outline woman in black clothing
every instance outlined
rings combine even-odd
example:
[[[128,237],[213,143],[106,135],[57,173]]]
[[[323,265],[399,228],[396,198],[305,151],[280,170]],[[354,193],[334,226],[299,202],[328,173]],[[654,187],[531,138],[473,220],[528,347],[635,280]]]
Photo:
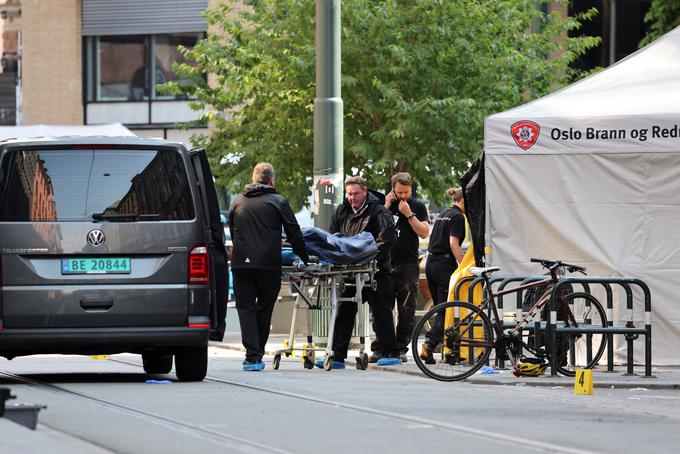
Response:
[[[462,189],[457,189],[450,189],[446,192],[453,198],[452,207],[441,212],[434,223],[428,247],[428,256],[426,266],[426,276],[429,289],[435,305],[448,301],[449,282],[451,276],[455,271],[463,257],[461,245],[465,237],[465,219],[464,214],[465,210]],[[428,364],[434,364],[435,360],[432,353],[443,338],[443,314],[439,311],[430,330],[426,335],[427,340],[422,344],[421,358]]]

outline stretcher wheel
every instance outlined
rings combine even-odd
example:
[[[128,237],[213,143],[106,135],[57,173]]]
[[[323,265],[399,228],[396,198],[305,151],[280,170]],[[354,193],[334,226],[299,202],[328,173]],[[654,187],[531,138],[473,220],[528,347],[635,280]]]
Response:
[[[356,368],[359,370],[366,370],[368,366],[369,362],[369,360],[368,355],[365,353],[360,356],[355,358],[356,360]]]
[[[332,366],[332,362],[333,358],[332,355],[327,355],[324,359],[324,370],[329,371],[331,370]]]
[[[313,369],[314,367],[314,360],[309,358],[310,357],[305,357],[304,360],[303,364],[304,368],[309,369]]]
[[[280,365],[281,357],[281,355],[280,354],[276,354],[273,359],[273,368],[274,370],[278,370]]]

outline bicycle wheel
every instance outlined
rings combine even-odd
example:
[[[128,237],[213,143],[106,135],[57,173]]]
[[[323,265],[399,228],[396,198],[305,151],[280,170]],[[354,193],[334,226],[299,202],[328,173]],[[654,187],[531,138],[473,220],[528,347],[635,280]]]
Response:
[[[486,314],[477,307],[468,303],[456,301],[439,304],[429,311],[420,319],[414,330],[412,341],[412,350],[415,361],[420,370],[430,377],[442,381],[452,381],[461,380],[471,375],[484,365],[490,354],[493,344],[493,333],[492,326]]]
[[[597,365],[605,350],[607,339],[606,335],[599,333],[587,334],[565,333],[558,333],[557,340],[558,363],[557,370],[562,374],[568,376],[574,376],[577,369],[591,369]],[[576,321],[577,326],[590,326],[607,327],[606,313],[601,304],[596,298],[589,294],[580,292],[567,295],[564,300]],[[564,317],[566,322],[571,326],[572,322]]]

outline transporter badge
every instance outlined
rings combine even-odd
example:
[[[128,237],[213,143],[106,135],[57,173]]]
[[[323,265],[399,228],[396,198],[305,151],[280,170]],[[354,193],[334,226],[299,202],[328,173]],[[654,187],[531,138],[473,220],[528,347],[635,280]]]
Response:
[[[525,120],[514,123],[511,127],[511,133],[514,140],[517,145],[524,150],[528,149],[536,143],[540,132],[540,127],[536,122]]]

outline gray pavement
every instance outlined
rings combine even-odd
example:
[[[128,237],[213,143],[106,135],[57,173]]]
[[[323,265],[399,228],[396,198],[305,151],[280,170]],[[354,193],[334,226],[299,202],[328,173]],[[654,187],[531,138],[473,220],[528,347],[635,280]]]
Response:
[[[237,336],[230,336],[219,348],[211,347],[208,379],[200,383],[179,383],[172,373],[165,376],[171,383],[162,385],[148,384],[138,355],[112,355],[105,361],[75,356],[44,355],[0,361],[0,371],[55,385],[60,390],[77,392],[77,396],[51,389],[6,381],[19,401],[48,405],[35,432],[3,420],[5,438],[0,438],[0,452],[101,452],[163,454],[194,452],[254,452],[317,453],[321,446],[327,454],[386,452],[386,441],[392,454],[409,453],[424,449],[430,452],[451,452],[459,447],[484,453],[513,448],[528,452],[579,452],[634,453],[654,444],[654,452],[676,452],[680,437],[677,429],[680,413],[678,389],[652,391],[642,385],[626,389],[597,389],[592,396],[574,396],[569,382],[540,387],[516,385],[539,383],[543,379],[517,379],[506,371],[490,378],[507,386],[465,383],[443,383],[424,377],[412,362],[393,368],[358,372],[352,367],[342,371],[304,370],[298,358],[283,358],[279,371],[271,370],[271,356],[266,357],[267,367],[261,374],[241,371],[242,354]],[[275,336],[269,347],[281,346],[283,338]],[[637,377],[624,377],[634,383],[651,381]]]
[[[62,432],[55,431],[40,424],[37,430],[31,430],[6,418],[0,418],[0,447],[2,452],[17,454],[33,454],[39,452],[54,454],[74,454],[78,453],[97,454],[103,454],[111,452],[77,438],[68,435]]]
[[[593,371],[593,388],[615,388],[633,389],[637,388],[654,389],[680,389],[680,366],[652,366],[652,377],[644,377],[644,365],[635,365],[634,370],[634,375],[627,375],[625,366],[614,366],[614,372],[606,372],[606,366],[601,366]],[[539,377],[516,377],[512,374],[510,369],[496,370],[497,374],[483,374],[479,372],[464,381],[469,383],[491,385],[506,385],[560,387],[573,387],[575,378],[560,376],[551,376],[549,370],[543,375]],[[381,367],[371,364],[368,370],[378,370],[390,373],[404,374],[427,378],[418,368],[414,362],[409,351],[408,362],[399,366]],[[221,343],[211,343],[215,347],[244,352],[239,334],[227,334]],[[283,341],[289,339],[287,335],[272,335],[267,345],[266,350],[268,356],[264,359],[270,363],[275,351],[283,349]],[[354,368],[353,358],[358,355],[358,351],[349,351],[347,365]],[[301,345],[305,343],[304,338],[298,338],[295,345]]]
[[[409,394],[418,395],[435,394],[444,389],[455,389],[454,395],[470,393],[480,396],[474,390],[485,390],[484,397],[474,397],[475,406],[488,395],[499,396],[503,394],[489,393],[492,388],[501,391],[504,387],[489,387],[483,385],[503,385],[515,387],[526,387],[525,391],[529,392],[531,387],[543,387],[543,391],[536,389],[533,393],[556,393],[562,399],[571,394],[574,378],[545,375],[538,377],[514,377],[509,370],[501,370],[496,374],[477,374],[465,381],[470,387],[454,387],[425,377],[410,357],[410,361],[400,366],[384,367],[370,365],[368,373],[362,381],[367,386],[372,383],[377,389],[382,389],[388,383],[401,386],[409,386]],[[273,335],[267,346],[267,372],[263,375],[240,375],[240,353],[243,349],[239,334],[230,334],[220,343],[211,344],[228,355],[227,359],[211,363],[211,374],[218,376],[224,375],[229,379],[249,380],[256,384],[269,377],[278,379],[268,386],[303,387],[290,389],[301,394],[306,393],[307,380],[298,380],[304,376],[323,381],[325,386],[334,386],[327,380],[332,378],[342,385],[354,386],[358,371],[335,371],[327,376],[322,373],[304,370],[298,359],[287,358],[281,362],[281,371],[271,370],[271,362],[275,351],[283,348],[283,342],[288,336]],[[52,425],[54,429],[39,423],[37,430],[30,430],[5,418],[0,418],[0,451],[20,454],[36,452],[67,453],[102,453],[113,452],[91,443],[78,436],[69,435],[53,420],[46,419],[46,423]],[[613,374],[598,370],[593,373],[593,386],[602,390],[595,392],[597,399],[606,399],[608,393],[620,389],[630,390],[634,394],[616,397],[618,399],[640,399],[639,393],[653,389],[680,390],[680,367],[653,367],[654,378],[643,378],[643,366],[637,366],[635,370],[638,375],[626,376],[624,367],[619,366]],[[68,360],[77,362],[78,368],[60,358],[50,359],[41,359],[41,367],[30,366],[23,370],[18,362],[18,373],[24,370],[30,374],[42,370],[76,370],[80,373],[100,373],[120,369],[122,364],[110,361],[91,361],[83,363],[77,359]],[[15,391],[19,398],[10,402],[46,403],[37,394],[31,395],[27,389]],[[64,416],[67,400],[53,404],[51,411],[60,412],[59,421],[68,416],[79,424],[83,423],[80,413]],[[410,403],[408,408],[397,408],[393,413],[406,414],[420,407],[427,408],[427,399],[420,397],[418,407]],[[89,377],[84,383],[93,391],[101,389],[102,384]],[[121,386],[130,386],[129,381],[142,380],[145,375],[137,373],[123,380]],[[657,396],[647,393],[649,398],[670,400],[680,398],[674,395]],[[153,411],[159,413],[168,406],[163,398],[163,404]],[[353,368],[352,360],[358,352],[350,352],[348,364]],[[601,405],[598,400],[591,410],[601,411]],[[362,402],[368,394],[357,395],[358,402]],[[151,391],[160,391],[166,388],[147,388]],[[101,410],[94,408],[92,414],[99,415]],[[673,413],[671,420],[680,418]],[[456,400],[456,408],[463,404]],[[186,390],[188,385],[176,390]],[[302,337],[296,340],[303,344]],[[32,396],[35,401],[28,402]],[[480,420],[480,424],[489,422]]]

